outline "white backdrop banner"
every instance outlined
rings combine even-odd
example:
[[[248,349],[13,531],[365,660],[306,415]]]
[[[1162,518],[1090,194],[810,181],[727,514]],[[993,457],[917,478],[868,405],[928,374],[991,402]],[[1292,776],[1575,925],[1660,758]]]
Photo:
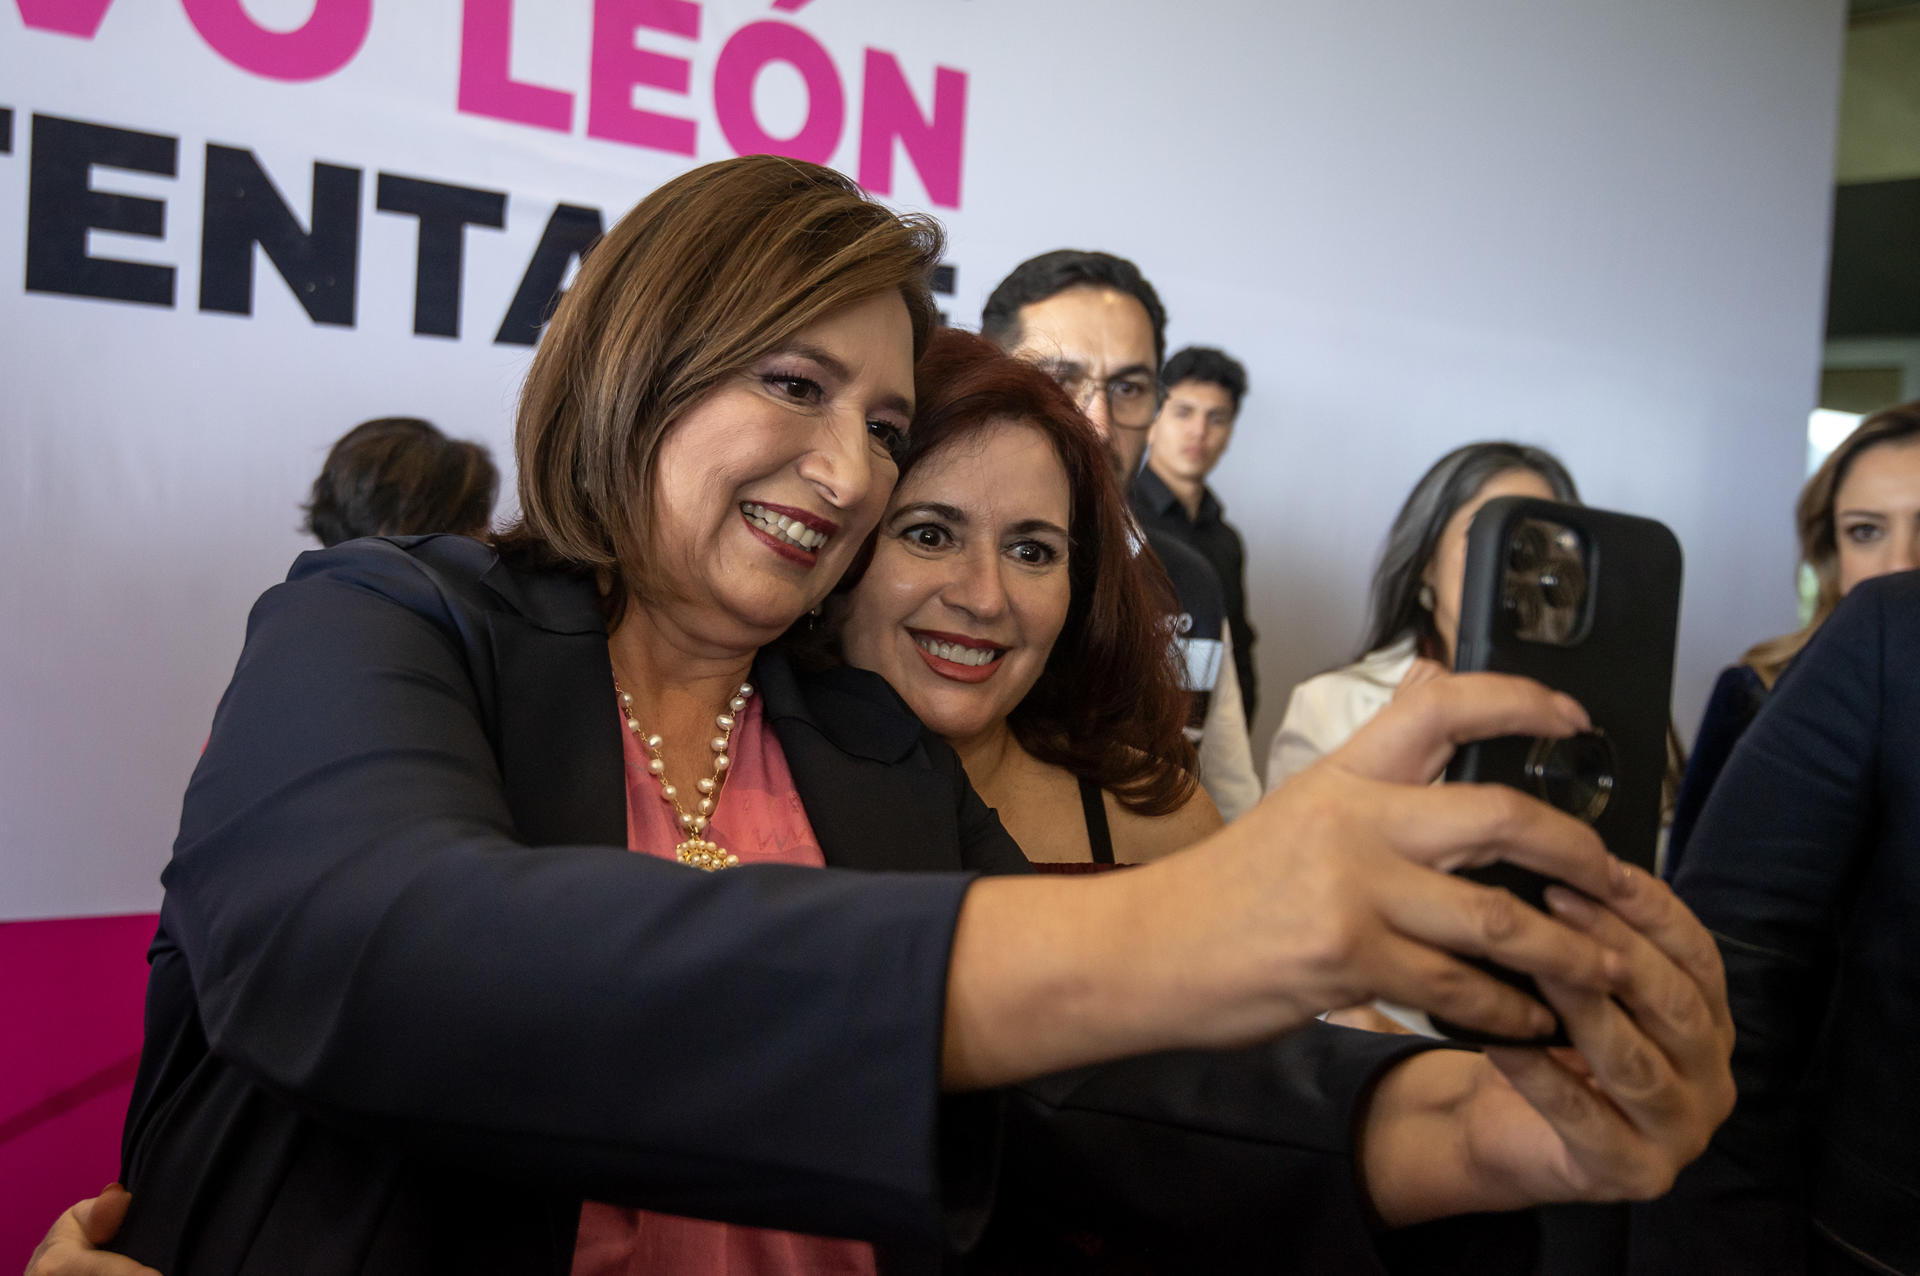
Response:
[[[1792,620],[1791,504],[1817,363],[1841,19],[1841,0],[1580,0],[1383,5],[1301,0],[1176,5],[1118,0],[0,0],[0,486],[0,919],[151,910],[185,784],[239,646],[247,607],[302,547],[298,507],[330,441],[365,417],[411,413],[488,444],[507,469],[513,397],[546,308],[591,238],[660,181],[697,163],[762,150],[833,164],[896,205],[935,212],[953,233],[942,306],[970,327],[990,286],[1020,259],[1057,246],[1103,247],[1138,260],[1173,315],[1171,341],[1222,344],[1250,366],[1254,389],[1218,489],[1249,542],[1267,734],[1291,682],[1350,655],[1371,560],[1399,497],[1438,453],[1471,437],[1514,436],[1560,450],[1593,501],[1667,519],[1690,552],[1679,712],[1690,724],[1716,665]]]

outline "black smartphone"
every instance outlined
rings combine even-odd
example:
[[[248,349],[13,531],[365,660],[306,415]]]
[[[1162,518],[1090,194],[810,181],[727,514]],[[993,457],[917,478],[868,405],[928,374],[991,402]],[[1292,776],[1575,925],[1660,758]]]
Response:
[[[1657,520],[1532,498],[1503,496],[1481,507],[1470,526],[1454,669],[1524,675],[1578,699],[1592,719],[1593,731],[1563,740],[1511,736],[1475,742],[1459,749],[1446,770],[1448,781],[1508,784],[1590,823],[1613,855],[1652,873],[1661,823],[1682,566],[1681,548],[1674,534]],[[1503,862],[1461,872],[1470,879],[1508,889],[1538,908],[1550,878]],[[1486,1044],[1566,1044],[1565,1032],[1534,1040],[1499,1038],[1435,1019],[1435,1027],[1449,1037]],[[1531,978],[1483,960],[1469,961],[1535,996]]]

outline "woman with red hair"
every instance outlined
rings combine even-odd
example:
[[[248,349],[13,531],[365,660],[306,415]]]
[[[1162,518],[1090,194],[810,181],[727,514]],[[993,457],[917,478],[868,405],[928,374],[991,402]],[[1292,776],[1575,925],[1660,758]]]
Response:
[[[1164,617],[1174,612],[1170,586],[1155,562],[1136,554],[1122,499],[1091,426],[1053,379],[976,336],[950,330],[937,334],[916,371],[917,420],[898,462],[900,478],[863,570],[852,572],[836,625],[847,662],[882,674],[926,724],[956,748],[974,787],[1038,866],[1063,872],[1145,861],[1192,843],[1221,824],[1219,814],[1194,777],[1195,749],[1183,732],[1186,709]]]

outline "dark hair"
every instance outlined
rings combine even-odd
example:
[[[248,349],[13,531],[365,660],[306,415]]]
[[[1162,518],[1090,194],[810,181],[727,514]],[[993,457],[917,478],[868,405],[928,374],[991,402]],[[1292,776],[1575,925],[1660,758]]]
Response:
[[[1106,252],[1060,249],[1031,258],[1017,266],[992,292],[983,308],[981,333],[1004,349],[1011,349],[1022,339],[1018,310],[1077,286],[1107,287],[1131,296],[1141,303],[1152,325],[1156,369],[1165,359],[1166,313],[1156,292],[1133,262]]]
[[[937,321],[929,281],[945,240],[938,224],[923,216],[894,214],[834,170],[792,159],[759,154],[710,164],[673,178],[642,200],[587,254],[543,335],[523,389],[516,429],[521,521],[497,540],[503,552],[532,565],[601,573],[613,583],[606,600],[610,623],[618,619],[633,592],[645,590],[655,458],[666,429],[721,382],[819,320],[872,297],[896,292],[907,304],[917,358]]]
[[[1035,685],[1008,716],[1009,727],[1022,747],[1038,759],[1100,784],[1129,809],[1148,816],[1168,814],[1186,804],[1195,789],[1196,751],[1183,730],[1189,713],[1167,619],[1179,611],[1171,584],[1156,559],[1135,552],[1124,501],[1094,429],[1064,391],[1043,372],[1002,352],[983,338],[948,328],[936,333],[916,371],[916,418],[899,459],[901,482],[927,457],[999,423],[1012,421],[1035,428],[1049,439],[1066,472],[1071,498],[1068,565],[1071,598],[1064,624]],[[850,570],[840,589],[851,589],[872,559],[868,552]]]
[[[366,421],[346,433],[332,447],[311,492],[302,528],[328,546],[363,536],[451,532],[475,536],[485,535],[497,493],[499,477],[488,450],[478,443],[448,438],[428,421],[410,417],[386,417]]]
[[[1865,418],[1828,456],[1803,487],[1796,504],[1795,519],[1802,561],[1814,571],[1816,592],[1811,618],[1797,631],[1759,643],[1743,655],[1742,662],[1752,667],[1769,689],[1839,603],[1838,541],[1834,515],[1838,492],[1857,457],[1878,445],[1904,443],[1920,437],[1920,400],[1883,409]]]
[[[1411,634],[1421,655],[1444,660],[1444,648],[1430,612],[1418,601],[1423,574],[1450,519],[1497,475],[1522,470],[1542,477],[1559,501],[1578,504],[1580,498],[1573,480],[1560,461],[1544,449],[1511,442],[1479,442],[1459,447],[1439,459],[1416,484],[1393,521],[1372,581],[1369,622],[1359,655],[1382,648]]]
[[[1236,416],[1247,389],[1247,375],[1243,365],[1218,348],[1191,346],[1182,349],[1168,359],[1160,375],[1162,391],[1169,391],[1181,383],[1196,382],[1218,386],[1230,396],[1233,411]]]

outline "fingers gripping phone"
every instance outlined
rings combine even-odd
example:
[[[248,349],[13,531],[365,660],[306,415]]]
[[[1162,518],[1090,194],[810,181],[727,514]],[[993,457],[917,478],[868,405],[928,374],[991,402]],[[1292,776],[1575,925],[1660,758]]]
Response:
[[[1561,741],[1512,736],[1471,743],[1457,751],[1445,774],[1448,781],[1505,783],[1590,823],[1612,855],[1652,873],[1661,819],[1682,566],[1681,546],[1669,528],[1651,519],[1531,498],[1503,496],[1483,505],[1470,526],[1454,669],[1523,675],[1574,697],[1587,709],[1594,730]],[[1539,909],[1550,878],[1502,862],[1461,872],[1461,876],[1510,890]],[[1449,1037],[1490,1044],[1566,1044],[1565,1035],[1515,1042],[1435,1019],[1435,1026]],[[1532,978],[1483,960],[1466,960],[1537,997]]]

